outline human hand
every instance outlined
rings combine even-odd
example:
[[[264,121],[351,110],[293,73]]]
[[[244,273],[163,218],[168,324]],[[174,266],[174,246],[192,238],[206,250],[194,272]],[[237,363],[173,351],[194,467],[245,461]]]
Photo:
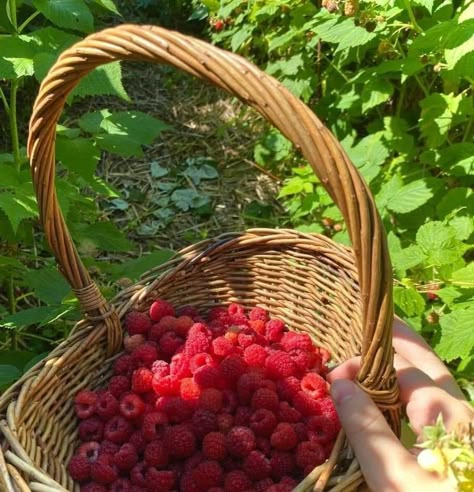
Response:
[[[448,479],[441,479],[420,467],[417,462],[416,457],[403,447],[391,430],[380,411],[368,396],[351,381],[355,376],[360,364],[360,358],[353,358],[339,366],[329,373],[328,379],[331,383],[331,391],[342,425],[358,459],[363,473],[370,488],[375,492],[435,492],[457,490],[457,486]],[[435,423],[437,417],[441,412],[447,430],[451,430],[458,422],[471,422],[474,418],[474,413],[448,370],[422,338],[399,319],[395,319],[393,344],[396,352],[394,361],[400,388],[400,396],[402,404],[406,405],[406,413],[415,432],[418,436],[424,427]]]

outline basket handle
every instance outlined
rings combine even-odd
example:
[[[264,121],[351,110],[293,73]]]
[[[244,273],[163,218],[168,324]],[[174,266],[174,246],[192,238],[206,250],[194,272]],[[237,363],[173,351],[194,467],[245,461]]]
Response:
[[[335,138],[310,109],[277,81],[241,57],[194,38],[153,26],[121,25],[91,35],[71,47],[62,54],[42,82],[30,122],[28,150],[41,219],[48,240],[62,272],[73,288],[88,318],[93,320],[104,319],[109,325],[109,347],[117,350],[120,339],[118,317],[114,315],[84,266],[73,243],[59,206],[55,189],[55,137],[56,125],[68,95],[81,79],[97,66],[118,60],[144,61],[169,64],[225,90],[256,109],[289,139],[308,161],[344,216],[356,256],[362,300],[364,325],[361,367],[357,379],[380,407],[388,411],[388,415],[394,429],[398,428],[398,389],[394,372],[391,329],[393,321],[392,272],[385,233],[370,190]]]

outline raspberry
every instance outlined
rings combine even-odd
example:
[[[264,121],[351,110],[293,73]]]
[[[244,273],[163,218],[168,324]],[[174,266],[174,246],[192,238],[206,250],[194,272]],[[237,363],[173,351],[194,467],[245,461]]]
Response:
[[[261,345],[257,344],[251,344],[245,348],[244,353],[244,359],[246,363],[250,366],[261,367],[265,367],[265,361],[267,357],[267,353],[265,349]]]
[[[222,388],[223,384],[222,375],[220,371],[216,367],[208,366],[203,366],[198,368],[194,374],[194,379],[197,384],[202,388],[206,388],[213,387]]]
[[[286,378],[277,381],[277,391],[281,400],[292,401],[297,392],[301,390],[301,385],[300,380],[293,376]]]
[[[315,405],[318,409],[317,413],[325,416],[331,420],[336,428],[337,432],[339,431],[340,427],[340,422],[333,402],[330,396],[326,396],[321,398],[317,401]]]
[[[151,326],[151,322],[147,315],[143,313],[135,311],[132,311],[126,315],[124,323],[129,335],[146,334]]]
[[[196,483],[195,483],[193,475],[191,470],[189,470],[189,471],[183,474],[180,481],[180,485],[179,490],[182,492],[200,492],[200,489]]]
[[[265,324],[266,323],[262,320],[250,320],[249,323],[251,329],[261,336],[264,336],[266,331]],[[266,339],[264,339],[264,340],[266,344]]]
[[[206,366],[216,366],[212,357],[209,353],[199,353],[190,358],[190,369],[193,374],[201,367]]]
[[[279,410],[279,401],[278,396],[276,392],[266,388],[261,388],[256,391],[252,397],[251,403],[252,409],[256,410],[260,408],[264,408],[276,412]]]
[[[279,422],[283,422],[294,423],[301,421],[303,415],[299,411],[292,407],[291,407],[289,403],[285,401],[280,402],[278,413],[277,412]]]
[[[257,481],[255,484],[255,491],[258,492],[266,492],[269,488],[273,486],[274,484],[273,480],[269,478],[265,478],[265,479]]]
[[[81,445],[78,449],[76,454],[85,457],[90,463],[96,460],[101,450],[101,444],[94,441],[89,441],[91,442],[86,442]]]
[[[110,492],[131,492],[131,488],[132,486],[130,481],[126,479],[122,478],[121,478],[112,483],[112,484],[109,489]]]
[[[156,322],[161,320],[165,316],[174,316],[175,312],[174,307],[168,302],[161,299],[157,299],[150,307],[149,313],[152,320]]]
[[[155,374],[152,379],[152,386],[154,390],[157,394],[161,396],[165,396],[178,395],[180,388],[180,383],[177,377],[172,375],[160,377]]]
[[[180,394],[183,400],[195,401],[199,399],[201,391],[199,387],[195,381],[191,378],[186,378],[181,381]]]
[[[177,425],[172,427],[168,427],[165,432],[164,439],[165,448],[166,448],[170,456],[174,458],[185,458],[191,456],[194,452],[196,448],[196,438],[186,425]]]
[[[158,411],[165,413],[171,423],[181,423],[189,419],[193,412],[193,408],[188,402],[184,401],[181,397],[173,396],[165,396],[159,398],[155,406]]]
[[[155,346],[149,343],[144,343],[146,344],[141,345],[134,350],[131,355],[133,361],[136,366],[144,366],[149,368],[158,357],[158,352]]]
[[[95,407],[97,400],[97,396],[95,392],[86,390],[81,390],[76,396],[74,400],[75,406],[75,410],[77,417],[81,419],[85,419],[93,416],[95,412]]]
[[[166,362],[162,360],[157,360],[152,364],[151,368],[151,372],[158,377],[162,377],[166,376],[170,374],[170,365]]]
[[[196,333],[191,336],[191,334],[188,334],[188,338],[186,339],[185,346],[185,353],[190,357],[199,353],[208,351],[210,344],[210,340],[205,334],[201,333]],[[191,326],[190,333],[192,329]]]
[[[269,318],[268,313],[266,310],[260,307],[256,307],[252,309],[251,309],[249,313],[249,319],[253,321],[256,320],[260,320],[266,322],[267,322]]]
[[[227,453],[226,442],[226,438],[224,434],[220,432],[210,432],[203,438],[202,448],[204,456],[209,459],[221,461],[226,457]]]
[[[168,331],[161,336],[159,343],[160,348],[163,353],[169,356],[173,355],[179,347],[183,344],[184,340],[180,337],[174,332]]]
[[[167,451],[165,449],[164,444],[160,441],[156,440],[147,444],[147,445],[144,451],[144,459],[147,466],[155,467],[160,469],[165,468],[168,464],[169,460]]]
[[[242,375],[239,379],[237,383],[237,392],[239,399],[242,403],[249,403],[251,398],[255,391],[263,386],[264,377],[261,373],[253,372],[247,372]]]
[[[100,441],[102,438],[104,429],[104,425],[101,420],[97,417],[91,417],[80,422],[78,429],[79,438],[83,441]]]
[[[184,353],[178,353],[173,356],[171,360],[170,367],[170,374],[175,377],[179,379],[191,376],[192,374],[189,366],[190,362],[190,358]]]
[[[169,326],[164,324],[158,323],[154,324],[153,324],[149,331],[149,333],[148,337],[149,341],[156,343],[158,343],[162,336],[166,333],[170,331],[170,330]]]
[[[270,439],[271,444],[275,449],[283,451],[287,451],[294,448],[297,444],[298,440],[296,433],[292,425],[288,423],[279,423],[273,432]]]
[[[252,415],[250,419],[250,427],[257,435],[262,436],[269,436],[277,425],[277,419],[274,413],[267,409],[262,408],[255,411]]]
[[[309,416],[314,415],[320,413],[320,408],[317,400],[315,400],[307,393],[303,391],[299,391],[293,398],[293,404],[295,408],[305,416]]]
[[[298,444],[296,455],[296,464],[304,470],[308,468],[313,468],[323,463],[326,458],[324,449],[321,445],[313,441],[305,441]]]
[[[228,307],[227,310],[228,314],[232,316],[237,314],[243,316],[245,315],[245,310],[243,306],[239,304],[235,303],[231,303]]]
[[[176,327],[176,323],[177,319],[175,316],[167,315],[161,318],[158,322],[159,325],[165,327],[167,330],[174,331]]]
[[[211,331],[203,321],[203,323],[199,322],[195,322],[190,328],[188,332],[188,339],[193,338],[199,335],[203,335],[209,340],[213,339],[212,338],[212,333]]]
[[[245,349],[247,347],[255,343],[257,338],[255,332],[249,328],[242,331],[240,332],[237,337],[237,342],[240,347]]]
[[[227,389],[223,391],[223,406],[222,411],[226,413],[231,413],[237,408],[238,402],[237,398],[234,391]]]
[[[78,455],[74,455],[71,459],[68,466],[68,470],[70,475],[73,480],[80,481],[84,481],[90,478],[91,469],[90,468],[91,465],[88,459],[84,456]]]
[[[205,459],[204,455],[199,451],[195,453],[190,457],[185,460],[183,470],[185,472],[192,471],[198,465],[204,461]]]
[[[211,321],[208,325],[213,335],[213,337],[217,337],[222,336],[225,334],[226,330],[226,325],[220,321],[215,320],[217,321]]]
[[[235,327],[242,329],[249,327],[249,321],[247,317],[243,314],[235,313],[237,314],[230,314],[229,317],[229,325]]]
[[[127,471],[133,468],[138,461],[138,457],[137,452],[134,446],[130,443],[126,443],[122,445],[117,453],[113,455],[113,463],[121,470]]]
[[[106,420],[118,414],[119,408],[119,403],[115,397],[111,393],[106,391],[100,394],[97,401],[96,406],[96,413],[102,418]]]
[[[202,438],[208,433],[214,431],[218,429],[217,421],[217,417],[215,413],[209,411],[201,408],[196,410],[193,415],[192,419],[192,423],[194,431],[197,437]]]
[[[234,346],[228,339],[223,336],[219,336],[212,341],[212,351],[215,356],[222,358],[226,357],[234,352]]]
[[[326,364],[331,358],[331,353],[326,349],[322,347],[316,347],[315,350],[316,353],[321,357],[323,365],[324,364]]]
[[[219,487],[213,487],[209,489],[208,488],[208,492],[225,492],[223,488]]]
[[[227,381],[232,382],[236,382],[239,378],[247,369],[247,364],[241,356],[237,355],[230,355],[223,360],[220,365],[220,369],[222,374]]]
[[[280,341],[285,350],[289,352],[293,349],[299,349],[305,351],[311,352],[314,348],[312,341],[309,335],[305,333],[285,332],[282,337]]]
[[[338,429],[333,421],[329,418],[323,415],[317,415],[309,418],[307,422],[307,427],[309,431],[309,437],[311,441],[314,441],[320,444],[324,444],[328,443],[334,439],[337,435]]]
[[[290,475],[294,472],[295,464],[295,460],[293,452],[292,453],[281,451],[273,451],[270,461],[271,469],[271,473],[273,478],[278,480],[286,475]]]
[[[206,388],[200,393],[199,398],[199,405],[200,407],[211,411],[217,413],[221,410],[223,403],[223,396],[222,392],[217,389],[213,388]]]
[[[298,442],[300,442],[308,440],[308,430],[306,426],[303,422],[299,421],[301,422],[292,423],[293,428],[297,436]]]
[[[322,377],[315,373],[309,373],[301,379],[301,389],[308,394],[311,398],[315,399],[319,399],[327,394],[327,383]]]
[[[127,441],[131,434],[133,430],[131,424],[123,417],[120,415],[112,417],[105,425],[104,434],[105,438],[117,444],[121,444]]]
[[[82,492],[108,492],[108,488],[105,486],[91,482],[85,485],[81,485],[80,490]]]
[[[196,307],[188,305],[187,305],[185,306],[184,306],[179,309],[177,314],[180,316],[187,316],[193,319],[199,317],[199,312]]]
[[[176,477],[176,473],[174,471],[166,470],[158,470],[153,467],[149,467],[146,472],[146,479],[148,483],[148,488],[147,490],[155,492],[165,492],[175,490]]]
[[[299,374],[303,375],[313,368],[318,358],[316,354],[298,349],[293,349],[288,352],[291,358],[295,364],[297,368]]]
[[[234,416],[228,413],[221,413],[217,415],[217,419],[218,427],[221,432],[226,433],[233,427],[234,423]]]
[[[145,463],[143,462],[138,462],[132,469],[130,473],[130,477],[132,484],[146,489],[147,485],[147,481],[145,475],[146,468],[147,468]]]
[[[146,339],[144,335],[140,334],[135,334],[137,335],[129,335],[125,336],[123,342],[125,350],[130,353],[132,352],[138,347],[144,343],[145,343]]]
[[[250,418],[252,414],[252,410],[248,407],[243,406],[239,406],[236,410],[234,418],[234,425],[239,426],[246,426],[249,424]]]
[[[202,461],[192,472],[193,478],[201,491],[206,492],[210,489],[209,488],[221,485],[223,481],[223,471],[221,465],[216,461]]]
[[[141,431],[137,431],[133,432],[129,439],[129,443],[133,445],[139,454],[142,455],[146,447],[147,443],[147,441],[145,440]]]
[[[237,457],[244,457],[253,450],[256,446],[255,436],[252,430],[249,428],[241,426],[236,426],[227,434],[226,439],[227,448],[230,454]]]
[[[117,444],[106,439],[105,438],[100,445],[99,455],[106,454],[112,455],[119,451],[120,446]]]
[[[247,456],[244,462],[243,467],[244,472],[253,480],[260,480],[265,478],[269,476],[271,471],[271,467],[270,462],[261,451],[254,450]]]
[[[209,321],[219,320],[226,317],[228,313],[227,309],[222,307],[214,307],[209,310],[207,317]]]
[[[137,394],[129,393],[121,398],[119,406],[120,414],[124,417],[129,420],[135,419],[144,413],[145,409],[145,404],[141,398]]]
[[[261,436],[257,436],[256,441],[257,445],[257,449],[267,456],[269,456],[272,450],[271,444],[269,439],[266,437]]]
[[[179,317],[178,317],[176,321],[175,328],[176,333],[180,336],[185,338],[190,328],[193,324],[194,322],[192,318],[189,316],[183,315]]]
[[[157,439],[161,439],[165,431],[165,428],[168,423],[168,418],[164,413],[160,412],[152,412],[145,415],[143,421],[142,430],[144,439],[149,442]]]
[[[269,342],[279,342],[281,339],[286,329],[284,322],[278,319],[271,319],[266,323],[265,328],[265,336]]]
[[[100,484],[105,485],[111,484],[113,482],[118,479],[118,473],[112,462],[112,456],[105,454],[99,457],[97,461],[91,464],[91,478]]]
[[[277,350],[268,356],[265,365],[269,375],[270,376],[276,379],[285,378],[296,375],[296,367],[290,356],[284,351]]]
[[[123,355],[116,360],[114,364],[114,373],[118,375],[127,375],[132,371],[133,365],[133,361],[131,356],[129,355]]]
[[[136,393],[145,393],[151,390],[152,388],[153,373],[148,369],[144,367],[140,367],[133,372],[132,379],[132,391]]]
[[[225,492],[241,492],[250,489],[252,485],[252,483],[250,479],[244,471],[238,470],[234,470],[226,474],[225,479],[224,488]]]
[[[113,376],[110,380],[108,387],[109,392],[116,398],[120,399],[123,394],[129,391],[131,387],[130,383],[130,379],[128,377],[121,375]]]

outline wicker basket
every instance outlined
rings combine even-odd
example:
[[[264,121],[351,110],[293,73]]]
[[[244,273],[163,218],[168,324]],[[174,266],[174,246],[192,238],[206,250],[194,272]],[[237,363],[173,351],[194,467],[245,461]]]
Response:
[[[316,343],[329,349],[337,362],[361,353],[362,363],[357,380],[384,412],[395,433],[399,433],[400,416],[391,342],[391,332],[393,313],[391,268],[384,231],[370,191],[334,137],[308,108],[274,79],[240,57],[193,38],[152,26],[122,25],[90,36],[64,52],[42,83],[31,118],[28,148],[42,223],[61,270],[81,302],[86,318],[77,324],[71,336],[5,393],[0,400],[2,443],[0,450],[1,488],[7,492],[78,490],[66,471],[77,442],[73,397],[81,387],[102,387],[110,376],[111,363],[121,349],[122,331],[120,319],[131,309],[145,310],[158,295],[177,305],[192,304],[203,310],[218,304],[237,301],[248,307],[260,305],[285,321],[290,328],[309,332]],[[62,215],[55,192],[55,129],[67,96],[83,76],[96,67],[115,60],[131,60],[170,64],[220,87],[255,108],[287,137],[306,158],[343,213],[354,249],[344,247],[323,236],[287,230],[255,229],[240,233],[228,234],[184,248],[170,262],[145,274],[140,282],[123,291],[109,303],[102,296],[79,258]],[[295,490],[300,491],[316,490],[351,491],[363,485],[363,477],[341,430],[329,460],[314,470]]]

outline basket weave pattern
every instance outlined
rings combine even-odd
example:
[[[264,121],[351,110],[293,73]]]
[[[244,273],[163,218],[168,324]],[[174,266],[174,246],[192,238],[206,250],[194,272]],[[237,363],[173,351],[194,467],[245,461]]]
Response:
[[[362,360],[357,380],[384,412],[395,433],[399,433],[398,389],[394,373],[391,331],[393,315],[391,267],[383,228],[370,191],[334,137],[309,109],[279,83],[242,58],[190,37],[152,26],[123,25],[94,34],[65,51],[43,81],[31,117],[28,149],[42,223],[60,269],[73,288],[85,313],[85,319],[78,324],[69,338],[4,394],[0,400],[2,447],[0,451],[0,487],[9,492],[37,490],[77,490],[67,473],[67,465],[76,445],[76,421],[72,401],[77,391],[84,386],[99,388],[110,376],[111,363],[121,349],[122,333],[120,318],[131,309],[147,309],[155,297],[162,296],[177,306],[191,303],[203,311],[214,305],[236,301],[248,308],[258,305],[284,320],[291,329],[309,332],[316,343],[329,349],[338,362],[360,353]],[[131,60],[170,64],[226,90],[257,110],[283,133],[307,159],[343,214],[353,245],[352,250],[336,244],[324,236],[304,234],[289,230],[253,229],[241,234],[229,234],[191,246],[181,251],[168,263],[145,274],[139,283],[123,291],[109,304],[102,296],[80,260],[60,210],[54,186],[55,164],[54,142],[56,125],[68,95],[82,77],[98,66],[115,60]],[[296,490],[353,490],[364,481],[357,463],[352,456],[341,432],[328,463],[318,467]]]

